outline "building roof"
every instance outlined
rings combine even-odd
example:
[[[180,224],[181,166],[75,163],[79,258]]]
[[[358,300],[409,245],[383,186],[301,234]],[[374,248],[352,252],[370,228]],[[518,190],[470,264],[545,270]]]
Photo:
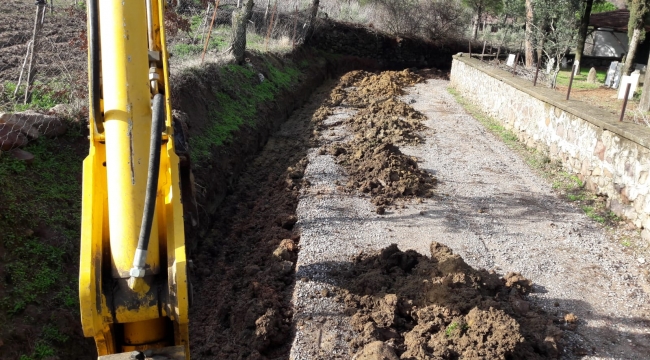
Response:
[[[590,19],[589,25],[595,28],[609,28],[619,32],[628,32],[628,23],[630,14],[629,10],[625,9],[621,9],[612,11],[599,13],[595,14],[591,14]],[[645,25],[646,31],[650,31],[650,25]]]

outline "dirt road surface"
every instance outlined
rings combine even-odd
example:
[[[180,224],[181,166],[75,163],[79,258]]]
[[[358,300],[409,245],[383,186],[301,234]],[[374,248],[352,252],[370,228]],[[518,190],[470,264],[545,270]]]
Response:
[[[319,147],[310,148],[307,156],[309,161],[304,174],[307,186],[302,187],[296,212],[301,236],[293,297],[295,334],[290,359],[351,359],[360,349],[354,347],[354,339],[360,335],[355,329],[341,292],[342,283],[336,275],[357,257],[377,251],[394,243],[402,250],[411,249],[428,256],[431,241],[447,245],[473,267],[493,270],[498,274],[518,272],[535,283],[526,301],[545,310],[563,332],[563,346],[558,356],[565,359],[650,359],[650,285],[644,274],[649,264],[641,264],[622,251],[617,243],[597,224],[576,207],[559,198],[548,183],[536,174],[513,152],[464,111],[447,91],[448,81],[433,79],[408,88],[401,99],[426,116],[422,144],[398,146],[403,154],[416,157],[419,168],[434,174],[438,182],[433,198],[421,198],[387,208],[380,216],[369,195],[343,188],[348,181],[345,169],[327,149],[334,145],[350,142],[355,137],[344,121],[358,111],[342,103],[332,108],[332,114],[322,122]],[[577,316],[577,322],[563,320],[571,313]]]

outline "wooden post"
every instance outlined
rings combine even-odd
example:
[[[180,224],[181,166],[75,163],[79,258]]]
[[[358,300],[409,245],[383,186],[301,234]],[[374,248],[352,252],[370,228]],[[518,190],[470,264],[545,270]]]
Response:
[[[277,7],[277,0],[276,1],[274,4],[270,22],[268,28],[266,37],[265,42],[265,51],[269,50],[268,49],[268,45],[271,35],[274,20]]]
[[[541,62],[542,57],[540,56],[537,63],[536,70],[533,83],[533,86],[536,86],[536,84],[538,77],[539,70]]]
[[[207,34],[207,38],[206,38],[201,60],[202,65],[204,61],[204,57],[208,47],[212,28],[216,17],[220,0],[216,0],[213,14],[210,26]]]
[[[631,86],[631,83],[627,83],[624,99],[624,100],[621,113],[619,120],[619,122],[622,122],[624,118],[626,108],[628,101],[629,94]]]
[[[35,70],[37,58],[38,48],[39,43],[40,45],[39,37],[43,24],[46,7],[46,3],[44,1],[40,1],[36,3],[37,7],[34,24],[33,37],[31,43],[31,50],[29,58],[29,62],[27,74],[24,100],[24,104],[28,103],[30,96],[30,87],[33,81]]]
[[[569,100],[571,90],[574,77],[575,69],[575,64],[574,64],[571,69],[570,81],[569,84],[567,93],[566,100]]]

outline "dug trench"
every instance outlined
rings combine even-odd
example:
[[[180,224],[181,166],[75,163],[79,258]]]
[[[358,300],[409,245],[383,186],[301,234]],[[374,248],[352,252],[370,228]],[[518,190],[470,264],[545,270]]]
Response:
[[[378,213],[406,202],[432,198],[435,188],[435,177],[418,168],[417,160],[402,154],[395,145],[420,142],[417,133],[422,115],[398,99],[404,87],[423,81],[423,77],[407,70],[399,72],[349,72],[335,82],[328,81],[316,90],[302,107],[277,122],[279,129],[266,139],[248,135],[254,150],[248,155],[235,155],[240,161],[230,163],[223,147],[215,163],[196,167],[199,203],[206,204],[208,191],[204,181],[240,165],[236,180],[219,188],[228,192],[211,198],[219,202],[212,214],[202,205],[205,213],[198,221],[209,223],[200,226],[191,252],[195,299],[191,315],[191,344],[193,357],[201,359],[286,359],[289,355],[295,321],[291,300],[295,282],[295,266],[300,246],[300,231],[295,228],[297,207],[302,188],[311,186],[303,177],[309,148],[321,148],[320,152],[331,152],[352,178],[342,189],[351,195],[369,193]],[[429,257],[411,251],[403,252],[393,246],[374,253],[360,255],[330,274],[339,289],[331,294],[318,294],[323,297],[334,297],[346,306],[356,335],[347,340],[361,359],[427,359],[486,358],[531,359],[556,358],[562,353],[562,326],[573,327],[572,322],[552,317],[524,299],[532,283],[515,272],[501,277],[494,273],[473,269],[444,245],[433,243]],[[324,121],[339,105],[358,109],[346,123],[355,135],[344,145],[327,144],[320,135],[331,126]],[[271,67],[284,68],[287,60],[265,65],[252,58],[250,68],[263,71]],[[332,354],[314,353],[308,357],[326,359]],[[422,74],[439,78],[441,72],[429,71]],[[274,79],[271,71],[263,76]]]

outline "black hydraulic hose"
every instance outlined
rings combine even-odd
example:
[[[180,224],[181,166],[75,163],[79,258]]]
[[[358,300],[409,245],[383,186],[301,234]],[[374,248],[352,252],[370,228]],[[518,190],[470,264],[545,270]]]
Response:
[[[162,140],[162,133],[164,128],[165,118],[165,97],[161,94],[156,94],[153,99],[152,116],[152,122],[148,174],[145,197],[145,201],[142,222],[134,263],[134,268],[144,268],[154,215],[157,195],[158,181],[160,167],[160,163]]]
[[[89,85],[91,106],[91,110],[97,131],[101,134],[104,130],[100,109],[100,46],[99,28],[98,0],[88,0],[88,15],[87,26],[90,69]]]

